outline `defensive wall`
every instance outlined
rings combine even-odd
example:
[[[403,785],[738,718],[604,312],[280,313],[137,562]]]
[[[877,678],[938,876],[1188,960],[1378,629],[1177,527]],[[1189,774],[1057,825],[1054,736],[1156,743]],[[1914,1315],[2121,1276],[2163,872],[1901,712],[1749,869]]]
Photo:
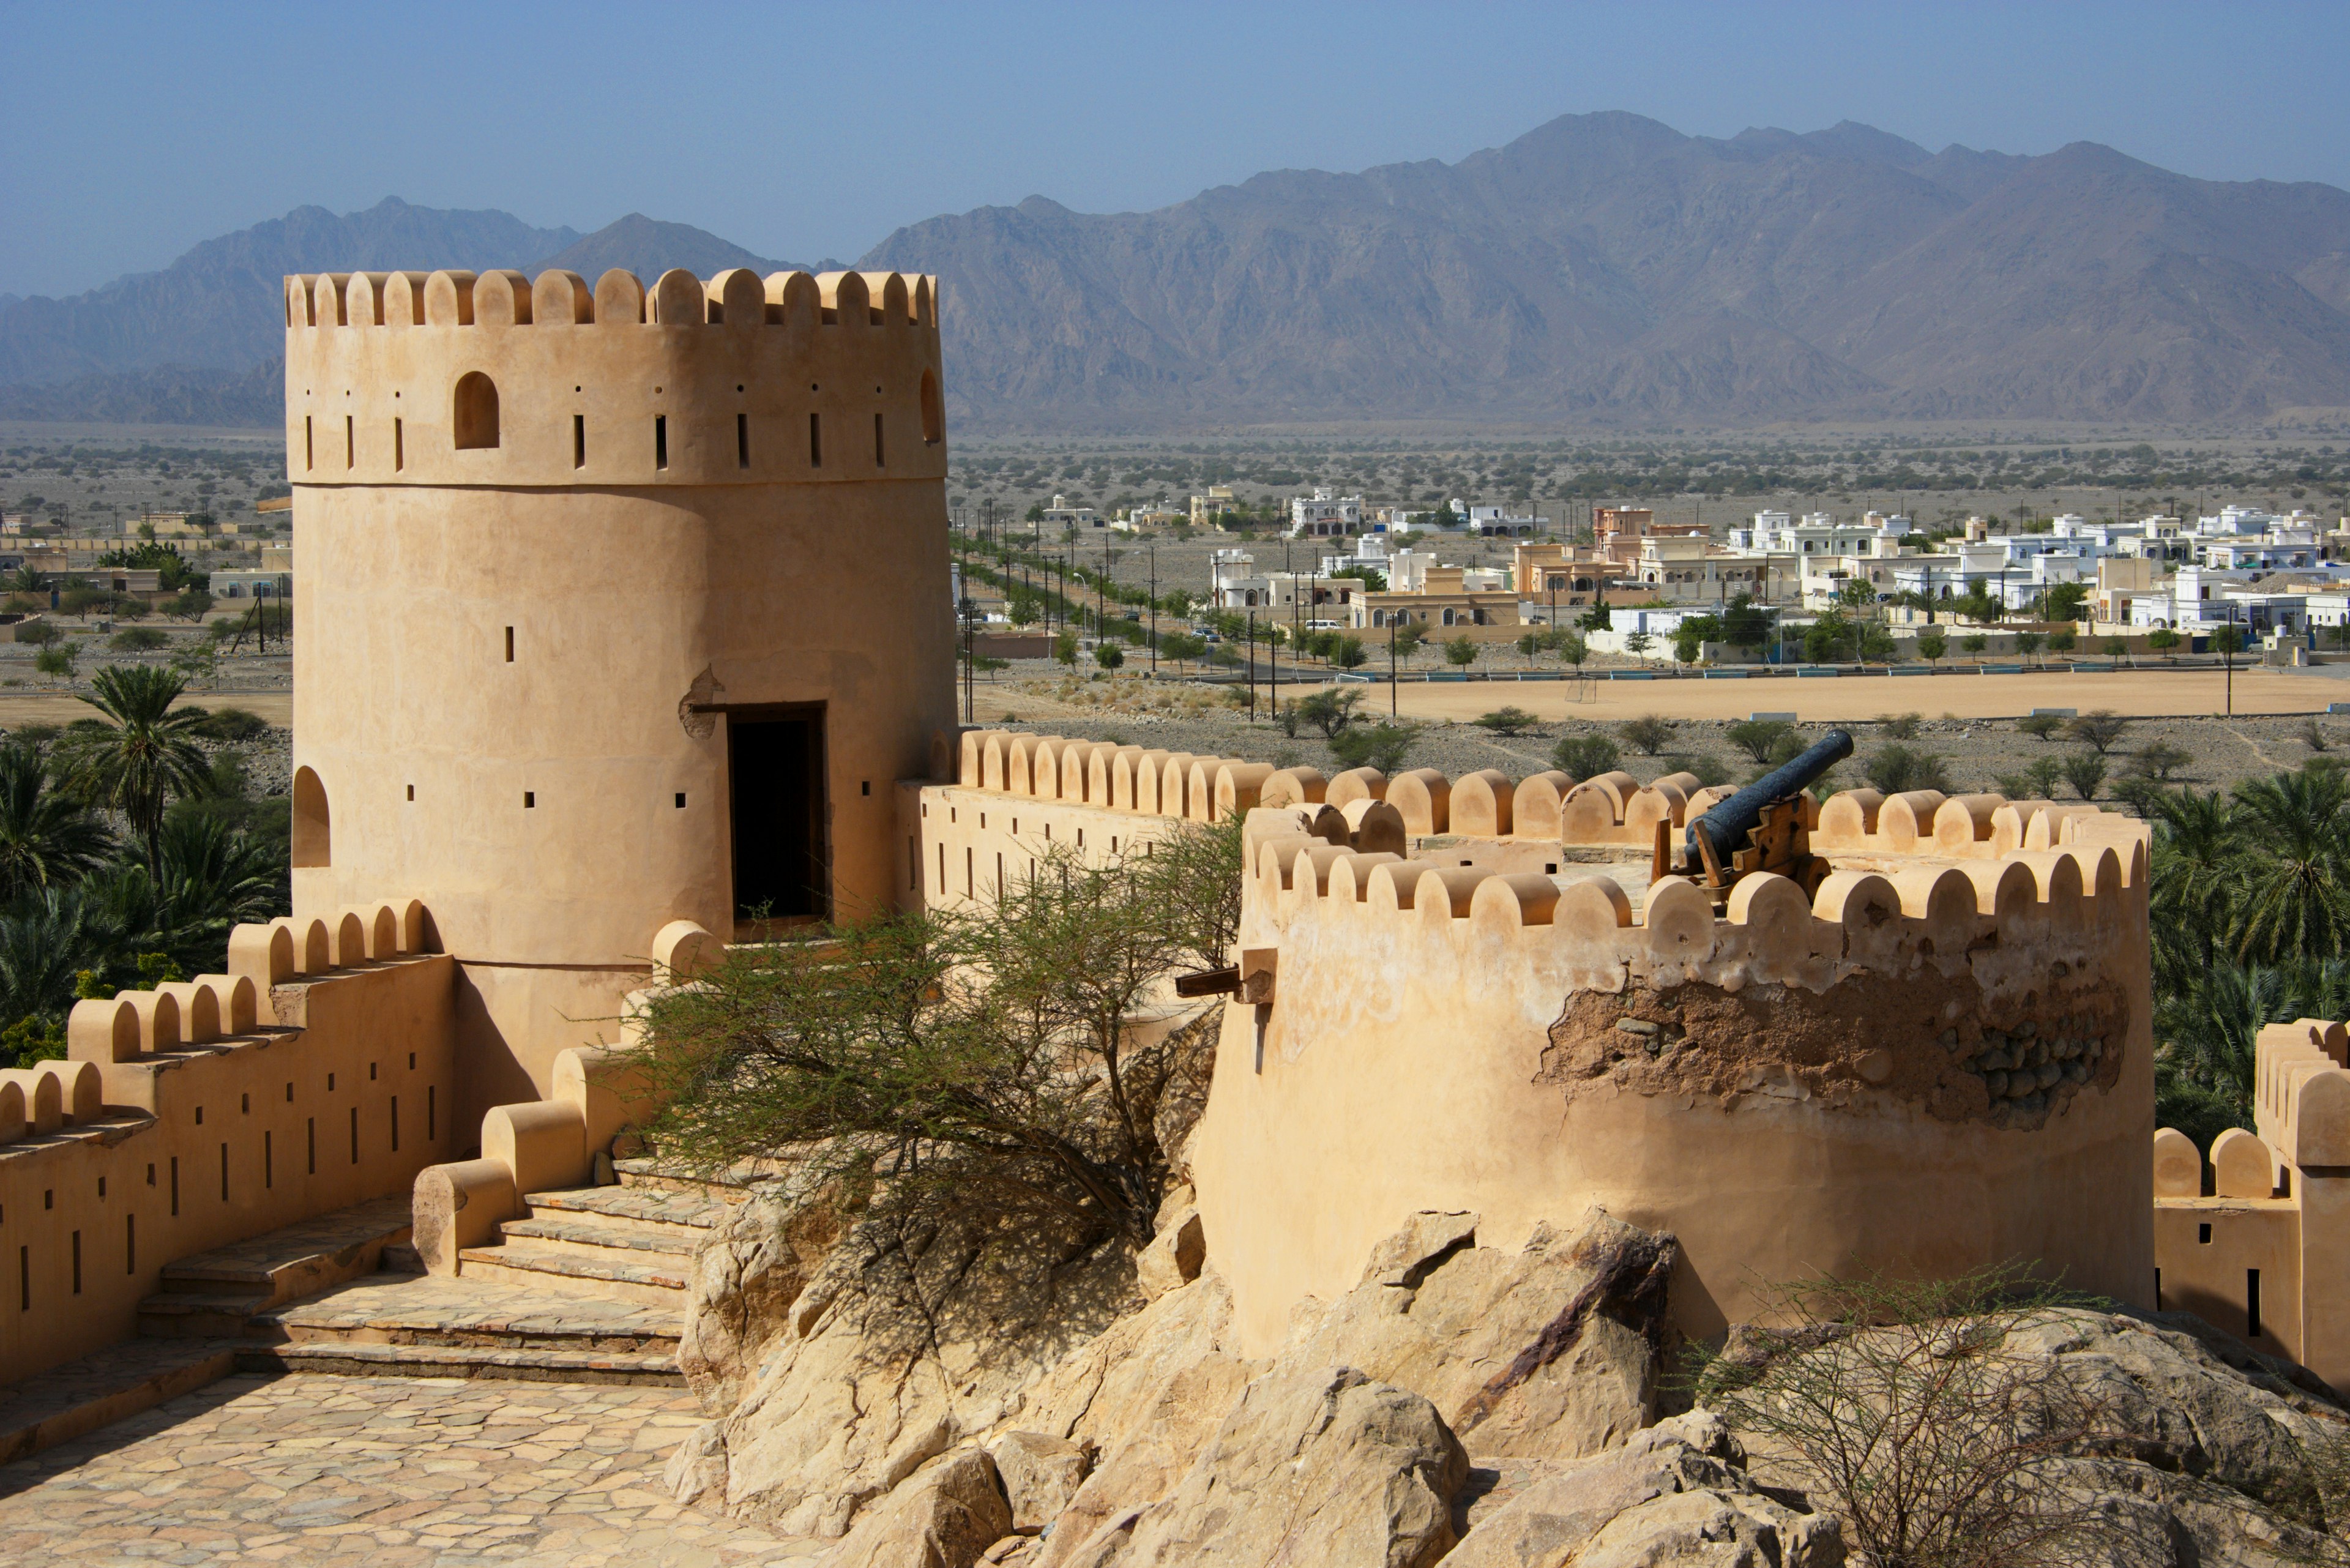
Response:
[[[1190,1150],[1202,1217],[1233,1291],[1245,1355],[1270,1353],[1299,1301],[1351,1288],[1375,1243],[1415,1210],[1473,1210],[1490,1244],[1508,1246],[1596,1202],[1627,1221],[1676,1231],[1685,1249],[1674,1296],[1685,1327],[1703,1334],[1755,1310],[1761,1282],[1816,1272],[1952,1273],[2013,1260],[2141,1306],[2154,1302],[2151,1032],[2144,824],[2092,808],[1988,797],[1847,791],[1809,809],[1812,847],[1831,867],[1814,897],[1784,876],[1748,874],[1720,913],[1691,882],[1648,877],[1653,849],[1718,797],[1689,778],[1399,774],[1317,773],[1000,732],[964,734],[956,786],[909,786],[902,894],[948,901],[989,895],[996,854],[1013,876],[1046,835],[1103,851],[1170,818],[1245,814],[1247,869],[1237,969],[1209,1106]]]
[[[895,894],[895,781],[944,774],[932,740],[954,720],[939,337],[933,280],[897,274],[735,272],[705,280],[673,270],[647,288],[631,274],[398,273],[302,275],[286,279],[286,454],[306,585],[295,670],[294,911],[303,919],[422,889],[458,970],[456,1117],[471,1131],[491,1106],[548,1096],[561,1052],[612,1034],[624,997],[652,976],[647,935],[682,919],[731,940],[745,915],[806,921],[888,905]]]
[[[239,927],[230,937],[227,972],[78,1003],[68,1021],[68,1059],[0,1074],[0,1385],[17,1381],[129,1336],[165,1263],[408,1188],[418,1171],[471,1139],[452,1124],[453,963],[432,948],[432,919],[413,902],[341,911],[332,919]]]
[[[2154,1141],[2156,1260],[2162,1306],[2191,1312],[2263,1350],[2300,1362],[2337,1388],[2350,1387],[2350,1036],[2340,1023],[2307,1019],[2262,1027],[2255,1041],[2255,1131],[2234,1128],[2221,1133],[2209,1150],[2210,1193],[2203,1154],[2185,1134],[2166,1127]]]

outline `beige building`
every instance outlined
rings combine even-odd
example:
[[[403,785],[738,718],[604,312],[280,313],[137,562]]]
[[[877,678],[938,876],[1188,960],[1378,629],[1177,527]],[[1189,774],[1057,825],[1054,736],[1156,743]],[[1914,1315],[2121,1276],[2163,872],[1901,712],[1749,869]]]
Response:
[[[287,280],[286,444],[307,616],[295,670],[294,905],[300,919],[394,896],[422,898],[460,971],[458,1116],[546,1094],[557,1052],[611,1031],[622,994],[646,982],[654,932],[682,919],[725,936],[888,906],[893,898],[894,780],[930,771],[938,737],[954,723],[939,339],[931,280],[892,274],[664,274],[650,289],[617,270],[591,286],[575,274],[358,273]]]
[[[1651,535],[1641,539],[1639,552],[1631,563],[1629,596],[1636,602],[1660,598],[1677,605],[1721,606],[1742,592],[1757,603],[1767,604],[1787,597],[1796,582],[1797,558],[1787,554],[1734,553],[1720,549],[1702,535]]]

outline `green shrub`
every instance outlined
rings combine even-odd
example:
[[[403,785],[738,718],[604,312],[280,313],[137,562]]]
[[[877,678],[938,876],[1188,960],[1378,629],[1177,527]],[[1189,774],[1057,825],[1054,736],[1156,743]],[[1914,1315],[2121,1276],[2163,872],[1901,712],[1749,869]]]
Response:
[[[1616,771],[1619,765],[1620,755],[1617,743],[1604,734],[1593,733],[1563,736],[1554,747],[1552,760],[1555,767],[1578,781]]]
[[[1537,716],[1523,709],[1511,705],[1486,713],[1472,721],[1478,725],[1501,735],[1515,736],[1533,727],[1539,722]]]
[[[1419,734],[1418,727],[1383,722],[1372,727],[1351,726],[1331,739],[1328,744],[1334,755],[1347,768],[1368,766],[1391,774],[1399,769]]]
[[[1951,792],[1943,760],[1937,753],[1895,742],[1885,746],[1866,761],[1863,771],[1872,786],[1887,794],[1930,789],[1947,794]]]
[[[1675,724],[1659,717],[1648,715],[1624,722],[1618,725],[1618,732],[1634,751],[1648,755],[1660,754],[1672,742],[1675,734]]]
[[[1751,720],[1728,725],[1723,732],[1726,739],[1745,752],[1758,763],[1768,762],[1783,739],[1794,734],[1794,726],[1785,721],[1765,720]]]

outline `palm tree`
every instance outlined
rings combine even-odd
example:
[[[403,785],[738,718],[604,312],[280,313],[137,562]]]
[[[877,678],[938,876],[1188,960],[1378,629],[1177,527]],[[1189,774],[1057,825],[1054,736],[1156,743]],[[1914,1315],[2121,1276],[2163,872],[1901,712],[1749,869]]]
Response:
[[[35,747],[20,743],[0,744],[0,900],[12,899],[23,892],[77,882],[99,864],[112,847],[112,838],[101,824],[73,802],[50,788],[45,761]]]
[[[60,1016],[74,1003],[77,971],[92,966],[92,946],[78,892],[53,887],[19,898],[0,911],[0,1015],[12,1022],[34,1016]]]
[[[235,923],[265,921],[286,911],[286,867],[267,846],[214,816],[183,812],[169,816],[161,832],[154,876],[159,898],[171,924],[216,928],[223,938]]]
[[[2212,964],[2233,919],[2231,905],[2237,889],[2238,837],[2228,797],[2217,789],[2200,794],[2189,788],[2150,795],[2147,808],[2154,826],[2150,910],[2157,966],[2167,981],[2181,981]]]
[[[2306,768],[2239,784],[2235,791],[2234,826],[2246,852],[2238,857],[2238,925],[2235,946],[2240,958],[2276,962],[2340,954],[2350,933],[2350,813],[2345,813],[2345,796],[2350,791],[2341,772],[2331,768]]]
[[[157,666],[114,666],[99,670],[92,679],[93,694],[81,698],[114,722],[112,726],[72,734],[64,783],[88,800],[121,813],[144,842],[150,867],[159,863],[159,837],[165,811],[172,797],[203,795],[209,786],[209,763],[191,735],[203,716],[195,711],[172,712],[172,704],[185,688],[181,676]]]

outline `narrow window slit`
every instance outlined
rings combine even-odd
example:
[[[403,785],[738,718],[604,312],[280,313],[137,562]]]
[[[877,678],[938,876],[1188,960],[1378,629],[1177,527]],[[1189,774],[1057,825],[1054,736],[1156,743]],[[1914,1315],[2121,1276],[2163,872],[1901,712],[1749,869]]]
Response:
[[[666,415],[657,415],[655,419],[656,470],[666,470],[669,465],[669,449]]]
[[[746,469],[750,466],[747,419],[747,414],[738,412],[736,419],[738,468]]]

